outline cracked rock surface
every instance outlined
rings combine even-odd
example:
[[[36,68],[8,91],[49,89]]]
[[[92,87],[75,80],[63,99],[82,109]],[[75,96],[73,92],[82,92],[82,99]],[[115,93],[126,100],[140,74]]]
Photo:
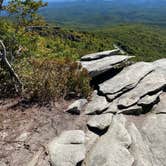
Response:
[[[122,63],[123,70],[120,71],[114,75],[106,76],[107,79],[100,83],[92,95],[91,99],[85,107],[85,112],[81,113],[84,115],[88,115],[89,119],[87,122],[87,128],[84,135],[81,131],[78,131],[74,134],[63,134],[56,138],[51,145],[52,156],[51,160],[55,166],[67,165],[74,166],[152,166],[166,166],[166,142],[165,144],[166,136],[166,59],[161,59],[154,62],[138,62],[134,64],[130,64],[129,66],[123,66],[123,60],[116,63]],[[126,60],[130,59],[130,56],[115,55],[117,50],[113,50],[112,52],[108,52],[88,55],[82,58],[81,62],[83,66],[88,69],[90,75],[93,77],[97,74],[103,74],[104,76],[104,70],[113,65],[109,63],[121,58]],[[64,140],[68,142],[64,145]],[[78,148],[73,149],[73,145]],[[85,137],[85,141],[83,141],[83,137]],[[56,158],[57,162],[53,162]],[[77,144],[70,144],[74,142]],[[100,79],[100,75],[99,75],[98,79]],[[69,135],[66,138],[65,135]]]

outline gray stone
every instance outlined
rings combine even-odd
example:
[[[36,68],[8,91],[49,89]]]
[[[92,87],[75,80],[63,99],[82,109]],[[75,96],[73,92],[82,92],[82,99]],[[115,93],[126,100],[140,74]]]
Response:
[[[62,132],[61,134],[57,139],[56,137],[56,142],[60,144],[84,144],[85,142],[85,133],[81,130],[70,130],[68,131]]]
[[[86,153],[88,153],[91,149],[95,143],[96,143],[99,138],[99,135],[95,134],[95,133],[90,131],[89,129],[86,133],[86,144],[85,142],[86,149]]]
[[[128,108],[120,110],[116,113],[120,114],[122,114],[120,113],[127,115],[138,115],[142,113],[142,107],[137,105],[133,105],[135,106],[132,106]]]
[[[159,113],[161,113],[166,114],[166,92],[163,92],[160,96],[160,101],[157,105],[156,104],[154,108],[154,112],[158,114]]]
[[[95,144],[89,153],[88,153],[84,163],[85,166],[130,166],[134,163],[134,159],[128,150],[128,148],[131,144],[131,138],[127,131],[125,127],[126,121],[126,120],[122,115],[118,115],[113,118],[113,122],[108,131],[105,135],[101,136],[97,143]]]
[[[118,106],[118,102],[119,98],[116,99],[110,103],[109,108],[103,113],[115,113],[113,114],[117,113],[119,114],[134,115],[138,115],[142,113],[142,107],[137,105],[134,105],[130,107],[123,109],[119,109]]]
[[[99,75],[116,67],[118,65],[116,64],[121,64],[125,62],[129,59],[133,57],[131,56],[118,55],[114,56],[106,57],[104,58],[92,61],[82,61],[80,62],[83,67],[83,68],[87,69],[88,72],[91,77],[94,77]]]
[[[104,114],[98,115],[93,116],[88,122],[87,125],[92,128],[96,128],[100,130],[103,130],[109,127],[111,124],[113,116],[113,114],[109,113],[108,114]]]
[[[124,69],[117,75],[111,79],[106,81],[103,83],[99,85],[100,91],[106,94],[112,95],[113,98],[120,94],[124,93],[124,92],[129,90],[137,86],[138,83],[147,75],[151,72],[153,71],[154,66],[150,63],[143,62],[139,62],[137,63],[127,67]]]
[[[68,107],[66,111],[72,114],[80,114],[80,113],[83,109],[85,105],[86,105],[88,101],[85,99],[81,99],[77,100]]]
[[[153,62],[153,64],[155,67],[156,68],[161,68],[166,69],[166,58],[162,58],[164,59],[160,59],[158,60]]]
[[[81,61],[88,61],[100,59],[105,57],[113,55],[116,55],[121,52],[120,51],[119,49],[113,49],[115,50],[111,50],[100,52],[89,54],[82,57],[81,56]]]
[[[149,148],[146,143],[143,139],[141,134],[134,124],[132,123],[131,123],[128,128],[128,131],[131,137],[132,141],[131,148],[130,146],[130,151],[134,157],[134,166],[152,166],[152,162],[151,164],[152,158],[151,153]]]
[[[141,98],[147,94],[151,93],[152,92],[158,91],[166,86],[166,72],[162,70],[156,70],[152,72],[139,82],[139,84],[135,88],[130,91],[126,93],[121,96],[120,97],[118,103],[118,107],[126,108],[132,106],[132,105],[137,103],[139,100]]]
[[[75,166],[85,158],[85,151],[86,153],[84,142],[85,144],[85,135],[83,131],[77,130],[73,130],[71,131],[67,131],[62,133],[59,137],[54,139],[53,141],[49,143],[48,148],[50,158],[52,166]]]
[[[113,113],[114,114],[118,112],[119,111],[120,111],[118,107],[117,108],[118,102],[119,99],[118,98],[116,99],[111,102],[110,103],[108,108],[105,112],[104,110],[104,113]]]
[[[166,115],[161,114],[155,115],[157,114],[152,114],[147,117],[142,126],[142,135],[144,136],[144,140],[146,144],[150,149],[152,157],[153,160],[151,162],[153,163],[150,165],[161,166],[165,166],[166,160],[166,146],[165,142],[166,138]]]
[[[140,99],[137,103],[139,105],[143,106],[152,105],[156,104],[159,100],[159,97],[162,92],[158,92],[157,94],[151,95],[147,95]]]
[[[0,161],[0,166],[7,166],[4,162]]]
[[[94,91],[92,95],[91,101],[88,103],[85,109],[85,114],[92,114],[101,113],[110,106],[109,105],[109,104],[104,96],[99,96],[97,95],[97,91]]]

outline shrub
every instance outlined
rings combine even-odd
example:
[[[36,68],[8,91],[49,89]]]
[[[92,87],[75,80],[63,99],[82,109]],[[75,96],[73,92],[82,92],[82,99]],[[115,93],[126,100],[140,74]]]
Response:
[[[4,71],[4,69],[0,67],[0,98],[7,98],[16,96],[16,90],[14,84],[15,86],[14,82],[15,81],[10,78],[10,74],[8,72]]]
[[[25,96],[33,100],[38,101],[46,102],[52,100],[68,96],[71,92],[75,94],[75,96],[83,97],[87,97],[90,94],[91,90],[89,83],[90,79],[86,70],[81,70],[79,64],[68,59],[56,59],[52,60],[48,59],[40,60],[42,59],[31,59],[28,64],[23,64],[23,69],[21,65],[16,69],[19,71],[25,86],[25,90],[24,95]]]

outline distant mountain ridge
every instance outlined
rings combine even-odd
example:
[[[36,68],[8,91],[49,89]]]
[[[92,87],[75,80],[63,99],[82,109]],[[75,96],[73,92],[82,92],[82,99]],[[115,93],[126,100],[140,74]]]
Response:
[[[115,0],[71,0],[67,1],[63,0],[63,1],[56,2],[50,1],[48,7],[42,10],[41,13],[46,17],[48,21],[56,23],[62,25],[66,25],[86,27],[101,27],[114,24],[121,23],[140,23],[151,24],[155,25],[166,26],[166,0],[119,0],[121,1]]]

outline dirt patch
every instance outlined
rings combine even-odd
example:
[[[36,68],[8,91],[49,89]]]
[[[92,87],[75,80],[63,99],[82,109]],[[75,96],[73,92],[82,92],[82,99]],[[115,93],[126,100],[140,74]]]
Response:
[[[66,101],[62,100],[58,102],[56,102],[51,106],[39,106],[34,104],[32,105],[28,105],[24,103],[22,104],[19,103],[19,99],[9,99],[11,100],[0,101],[0,162],[7,166],[32,166],[33,163],[37,162],[36,166],[50,166],[49,160],[47,152],[47,145],[49,142],[63,131],[66,130],[79,129],[86,130],[86,124],[88,117],[84,115],[78,116],[69,114],[64,112],[68,106],[72,101]]]

